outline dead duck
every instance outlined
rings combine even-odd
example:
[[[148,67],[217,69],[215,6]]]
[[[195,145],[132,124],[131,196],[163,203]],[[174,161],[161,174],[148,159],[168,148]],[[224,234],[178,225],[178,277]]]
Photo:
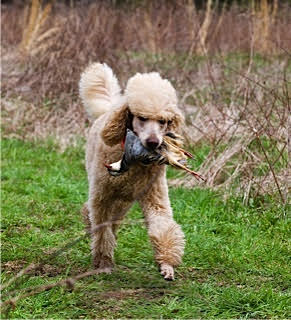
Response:
[[[201,175],[190,169],[186,166],[188,158],[193,158],[192,154],[181,147],[183,143],[182,141],[182,137],[171,132],[169,132],[164,136],[163,142],[159,148],[153,151],[144,147],[137,135],[128,128],[127,131],[124,146],[124,153],[122,159],[116,162],[109,164],[104,164],[108,171],[113,176],[118,176],[129,170],[130,167],[133,163],[140,162],[144,165],[148,165],[155,162],[159,164],[167,164],[179,169],[185,170],[196,178],[205,181]]]

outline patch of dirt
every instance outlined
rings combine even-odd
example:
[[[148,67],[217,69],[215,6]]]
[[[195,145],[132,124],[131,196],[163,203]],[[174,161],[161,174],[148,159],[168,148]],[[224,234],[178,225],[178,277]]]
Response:
[[[44,276],[53,277],[62,274],[62,273],[64,270],[63,268],[58,266],[47,264],[42,264],[37,268],[35,269],[34,274],[34,275],[39,276]]]
[[[37,276],[44,276],[53,277],[59,275],[64,275],[67,267],[67,265],[57,265],[45,264],[41,264],[35,269],[34,274]],[[85,268],[78,268],[72,267],[71,271],[70,276],[74,277],[76,275],[81,274],[87,271],[88,270],[84,267]]]
[[[63,273],[65,268],[57,266],[48,264],[42,264],[34,268],[33,268],[28,272],[26,273],[31,274],[31,273],[37,276],[47,276],[52,277]],[[5,272],[10,273],[16,274],[17,273],[28,266],[28,262],[24,260],[15,260],[13,261],[9,261],[5,263],[2,264],[2,267]]]
[[[12,261],[9,261],[5,263],[2,263],[2,270],[8,273],[13,273],[18,272],[22,269],[27,265],[27,262],[24,260],[16,260]]]
[[[124,289],[117,291],[110,291],[104,292],[99,294],[99,298],[103,299],[101,300],[116,299],[121,300],[126,299],[131,297],[139,299],[148,299],[146,300],[152,299],[156,299],[159,297],[161,297],[168,292],[169,292],[169,290],[153,289],[138,288],[136,289]]]

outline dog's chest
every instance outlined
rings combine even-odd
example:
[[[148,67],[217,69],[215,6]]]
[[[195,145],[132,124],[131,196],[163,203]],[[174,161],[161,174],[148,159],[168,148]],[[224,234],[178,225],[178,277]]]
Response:
[[[139,199],[149,191],[156,180],[163,170],[163,166],[153,164],[146,166],[137,163],[130,166],[128,171],[118,176],[111,176],[104,165],[105,164],[109,164],[117,161],[121,159],[123,155],[123,149],[118,145],[111,148],[101,144],[97,150],[95,161],[89,162],[88,165],[89,173],[92,168],[91,174],[95,175],[94,181],[95,189],[100,198],[107,203],[116,200],[128,202],[132,202]],[[95,168],[93,163],[97,164]],[[89,181],[90,179],[90,173],[89,175]]]
[[[137,200],[141,198],[150,190],[152,185],[157,178],[160,170],[161,170],[160,166],[152,166],[146,167],[136,164],[138,165],[132,165],[128,171],[121,175],[116,177],[108,175],[108,180],[106,186],[106,190],[104,190],[108,196],[113,199],[118,199],[126,201],[132,201]]]

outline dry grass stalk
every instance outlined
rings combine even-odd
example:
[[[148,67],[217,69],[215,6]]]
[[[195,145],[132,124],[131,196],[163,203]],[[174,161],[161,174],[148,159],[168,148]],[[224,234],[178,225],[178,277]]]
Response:
[[[68,145],[76,145],[78,140],[77,136],[86,136],[87,132],[86,123],[86,116],[80,105],[75,103],[70,105],[67,110],[58,109],[56,110],[48,105],[46,107],[51,109],[41,108],[34,104],[25,102],[20,100],[2,98],[2,111],[3,137],[29,140],[35,141],[33,140],[45,139],[49,136],[53,137],[59,145],[61,151],[65,150]],[[20,132],[19,128],[23,128]]]
[[[154,54],[158,54],[157,49],[158,47],[156,43],[155,34],[155,29],[152,22],[151,17],[151,9],[149,6],[148,10],[145,10],[144,15],[145,30],[144,34],[147,45],[147,50],[148,50]]]
[[[194,1],[190,0],[188,0],[187,7],[186,5],[187,17],[187,24],[189,25],[190,33],[189,35],[190,39],[191,46],[190,46],[187,60],[192,56],[194,48],[196,47],[197,30],[196,30],[198,26],[197,25],[198,17],[197,12]]]
[[[1,290],[2,291],[8,287],[18,279],[22,277],[24,275],[30,272],[36,268],[38,264],[32,263],[26,267],[21,270],[13,277],[8,281],[2,285],[1,286],[0,288]]]
[[[29,48],[29,43],[31,42],[32,38],[31,36],[36,28],[37,26],[38,28],[37,20],[39,15],[39,11],[40,5],[39,0],[32,0],[31,5],[29,16],[28,14],[27,8],[24,12],[26,18],[28,15],[29,20],[28,23],[26,27],[24,27],[22,41],[20,45],[20,48],[26,51],[28,46]]]
[[[217,23],[216,24],[214,31],[211,35],[211,38],[214,39],[216,38],[218,33],[220,30],[220,29],[225,17],[224,17],[226,9],[226,3],[224,3],[222,9],[222,10]]]
[[[197,18],[197,13],[194,1],[190,0],[188,0],[186,7],[187,14],[188,20],[188,24],[191,25],[193,24],[193,26],[190,30],[190,41],[193,43],[196,37],[195,29],[196,19],[194,18]]]
[[[107,270],[99,269],[95,269],[97,270],[93,270],[82,273],[72,277],[69,277],[63,280],[60,280],[56,282],[44,285],[36,286],[27,288],[24,293],[0,303],[0,308],[11,306],[11,307],[15,307],[16,303],[20,300],[40,293],[46,291],[50,290],[58,286],[67,286],[68,289],[73,290],[75,282],[82,279],[90,276],[97,275],[106,271]],[[6,310],[7,313],[10,310]]]
[[[208,159],[206,159],[200,171],[207,179],[207,184],[209,187],[213,187],[218,183],[215,183],[217,178],[218,178],[218,174],[223,172],[223,168],[225,168],[228,161],[244,149],[255,137],[251,134],[247,134],[242,136],[239,140],[234,142],[235,143],[229,145],[225,151],[220,153],[215,157],[212,156]]]
[[[42,9],[41,2],[38,0],[31,0],[31,5],[29,13],[29,20],[27,24],[23,30],[22,40],[19,46],[19,49],[26,54],[35,54],[42,50],[45,50],[49,46],[48,42],[48,38],[58,31],[57,27],[52,28],[46,31],[42,34],[40,34],[41,30],[49,16],[52,8],[52,6],[55,0],[51,0],[45,7],[46,8]],[[24,10],[25,16],[27,16],[27,9]],[[46,40],[48,44],[41,43]]]
[[[207,53],[207,49],[206,42],[208,35],[210,25],[212,21],[213,12],[212,5],[212,0],[207,0],[207,5],[205,15],[205,17],[201,26],[198,33],[198,41],[199,41],[196,52],[201,55]]]
[[[255,131],[256,137],[262,150],[266,161],[267,161],[270,171],[271,172],[278,191],[282,202],[283,204],[286,202],[286,198],[285,200],[279,184],[278,181],[276,173],[275,173],[273,165],[270,160],[265,149],[265,148],[262,143],[260,139],[260,137],[257,131]],[[284,149],[285,148],[281,149],[284,150]]]
[[[259,52],[265,53],[269,53],[274,51],[274,47],[270,41],[270,37],[271,29],[274,24],[278,8],[278,0],[273,0],[273,6],[269,4],[267,0],[260,0],[258,3],[254,0],[252,2],[253,27],[253,32],[254,44],[256,48]]]

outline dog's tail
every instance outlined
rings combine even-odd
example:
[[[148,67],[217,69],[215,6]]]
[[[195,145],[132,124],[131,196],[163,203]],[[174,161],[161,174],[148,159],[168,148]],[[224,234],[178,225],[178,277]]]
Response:
[[[116,77],[113,73],[112,69],[105,64],[98,63],[94,63],[89,65],[82,74],[79,84],[79,90],[80,96],[88,114],[90,119],[94,120],[109,110],[121,100],[120,86]]]

